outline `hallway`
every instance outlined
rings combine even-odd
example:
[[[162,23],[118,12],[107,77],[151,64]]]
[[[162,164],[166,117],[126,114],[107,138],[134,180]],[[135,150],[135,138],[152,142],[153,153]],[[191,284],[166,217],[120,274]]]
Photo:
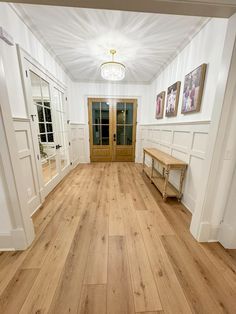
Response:
[[[161,313],[235,313],[236,303],[236,250],[227,251],[217,243],[201,244],[195,241],[189,231],[190,215],[183,205],[174,200],[164,203],[159,193],[142,172],[141,166],[133,163],[94,163],[78,166],[51,192],[43,206],[36,214],[34,218],[36,237],[30,248],[23,252],[0,252],[0,313],[14,314],[71,313],[121,314],[144,313],[154,314]]]

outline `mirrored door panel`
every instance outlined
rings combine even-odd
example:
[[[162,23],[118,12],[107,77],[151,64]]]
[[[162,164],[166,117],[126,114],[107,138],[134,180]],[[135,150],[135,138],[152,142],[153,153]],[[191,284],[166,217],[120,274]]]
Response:
[[[56,121],[57,127],[56,126],[57,142],[56,149],[58,152],[59,161],[60,165],[60,171],[63,171],[69,164],[69,147],[68,132],[66,114],[65,108],[65,104],[64,99],[65,101],[64,93],[59,90],[55,88],[54,90],[55,100]]]
[[[52,106],[49,85],[50,84],[32,71],[30,71],[31,89],[32,96],[34,109],[33,112],[36,112],[35,117],[31,116],[36,124],[35,126],[37,133],[39,149],[42,172],[43,184],[46,185],[58,175],[59,168],[57,162],[57,157],[54,126],[53,119]]]

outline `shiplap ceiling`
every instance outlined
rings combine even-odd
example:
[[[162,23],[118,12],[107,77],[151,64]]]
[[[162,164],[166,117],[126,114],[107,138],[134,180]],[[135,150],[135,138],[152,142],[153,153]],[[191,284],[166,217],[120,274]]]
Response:
[[[57,57],[67,70],[75,81],[102,81],[100,74],[100,64],[110,60],[109,49],[117,49],[116,60],[125,64],[126,68],[126,82],[147,83],[151,81],[165,64],[179,51],[202,26],[206,22],[206,18],[197,17],[118,11],[75,8],[14,4],[15,7],[33,31],[53,53]]]

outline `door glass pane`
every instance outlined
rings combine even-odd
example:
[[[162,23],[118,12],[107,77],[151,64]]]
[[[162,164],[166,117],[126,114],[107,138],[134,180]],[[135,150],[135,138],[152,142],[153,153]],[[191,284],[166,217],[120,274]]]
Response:
[[[57,174],[56,160],[56,156],[54,156],[50,158],[50,166],[51,174],[51,178],[55,177]]]
[[[102,145],[109,145],[109,125],[102,125]]]
[[[49,107],[50,105],[50,98],[49,87],[49,83],[42,79],[41,81],[42,89],[42,94],[44,102],[46,102]]]
[[[132,140],[133,126],[125,126],[125,145],[132,145]]]
[[[106,102],[102,102],[101,105],[101,124],[109,124],[109,106]]]
[[[95,124],[100,124],[101,121],[100,116],[100,103],[98,102],[93,102],[92,105],[92,123]]]
[[[51,114],[51,109],[48,108],[44,108],[45,116],[45,118],[47,122],[51,122],[52,121]]]
[[[45,124],[43,123],[39,123],[39,132],[41,133],[45,133]]]
[[[38,119],[39,122],[44,122],[44,120],[43,107],[42,107],[38,105],[37,105]]]
[[[48,123],[46,124],[47,132],[51,133],[53,131],[52,124],[50,123]],[[43,133],[43,132],[42,131],[42,133]]]
[[[101,140],[100,140],[101,138],[100,125],[93,125],[93,145],[99,145],[101,144]]]
[[[34,101],[41,100],[41,78],[37,75],[34,73],[30,71],[31,87],[32,92],[32,96]]]
[[[45,184],[51,180],[51,178],[50,163],[48,159],[44,160],[42,160],[42,168],[43,176],[43,180]]]
[[[123,103],[117,103],[117,124],[124,124],[125,122],[125,104]]]
[[[125,127],[123,126],[117,126],[117,135],[116,144],[119,145],[124,145],[124,133]]]
[[[133,104],[131,103],[126,103],[126,119],[125,123],[128,124],[133,124]]]
[[[54,142],[54,137],[53,133],[48,133],[47,136],[48,138],[48,142],[51,142],[49,143]]]

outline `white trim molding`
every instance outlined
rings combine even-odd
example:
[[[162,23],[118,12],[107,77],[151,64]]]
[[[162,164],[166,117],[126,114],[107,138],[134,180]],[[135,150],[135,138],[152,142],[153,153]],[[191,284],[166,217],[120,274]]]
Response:
[[[184,186],[182,203],[193,213],[194,212],[198,195],[198,190],[202,180],[201,172],[205,161],[208,139],[210,121],[196,122],[184,123],[153,124],[149,125],[145,124],[139,125],[137,136],[137,152],[139,156],[136,159],[137,163],[142,161],[143,149],[145,147],[154,147],[172,155],[177,158],[188,163],[188,167]],[[179,174],[174,172],[170,177],[172,184],[177,186],[179,181]]]

